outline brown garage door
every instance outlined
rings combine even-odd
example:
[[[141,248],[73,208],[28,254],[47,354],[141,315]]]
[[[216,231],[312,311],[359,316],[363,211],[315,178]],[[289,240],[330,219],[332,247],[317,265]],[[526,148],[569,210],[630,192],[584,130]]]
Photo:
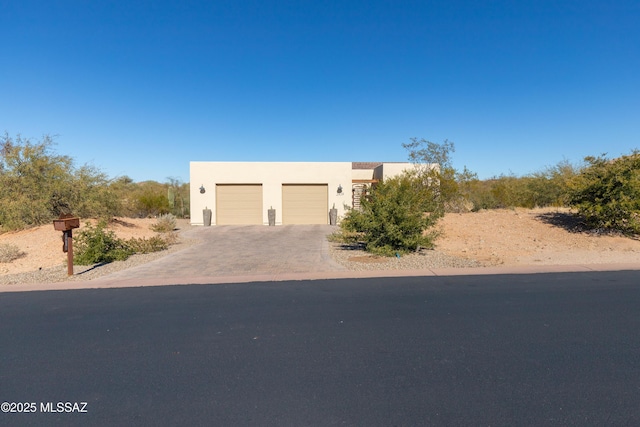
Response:
[[[328,224],[328,185],[324,184],[286,184],[282,186],[283,194],[283,224]]]
[[[216,225],[263,224],[262,205],[262,185],[236,185],[218,184],[216,187]]]

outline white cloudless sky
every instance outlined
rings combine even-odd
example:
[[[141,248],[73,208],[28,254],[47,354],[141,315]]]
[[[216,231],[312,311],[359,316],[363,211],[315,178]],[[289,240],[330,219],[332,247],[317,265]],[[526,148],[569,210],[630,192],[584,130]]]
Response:
[[[45,134],[56,135],[56,152],[73,157],[78,165],[91,163],[112,177],[126,175],[137,181],[177,178],[189,182],[189,161],[406,161],[407,155],[401,144],[414,137],[440,142],[447,138],[455,143],[454,167],[467,167],[483,178],[506,173],[527,174],[564,160],[579,162],[585,156],[606,153],[613,158],[640,146],[640,1],[457,0],[443,1],[329,0],[307,1],[272,0],[168,1],[0,0],[0,131],[38,140]]]

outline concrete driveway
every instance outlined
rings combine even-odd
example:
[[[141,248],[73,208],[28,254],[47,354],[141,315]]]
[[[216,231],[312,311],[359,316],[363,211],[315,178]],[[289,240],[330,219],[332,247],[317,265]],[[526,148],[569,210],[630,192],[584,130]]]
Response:
[[[256,225],[257,226],[229,226],[193,227],[182,234],[184,238],[201,240],[196,245],[143,265],[114,273],[98,280],[142,279],[159,278],[164,279],[194,277],[246,276],[279,276],[290,273],[319,273],[345,270],[344,268],[332,260],[329,254],[328,242],[326,237],[338,228],[327,225],[293,225],[272,227]]]

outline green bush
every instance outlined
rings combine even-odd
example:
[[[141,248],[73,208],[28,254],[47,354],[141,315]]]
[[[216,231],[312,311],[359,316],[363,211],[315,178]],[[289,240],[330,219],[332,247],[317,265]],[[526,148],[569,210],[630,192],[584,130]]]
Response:
[[[100,220],[95,227],[88,223],[75,239],[75,248],[74,263],[78,265],[90,265],[98,263],[106,263],[126,260],[129,256],[140,253],[143,254],[161,251],[167,249],[175,240],[175,233],[167,233],[149,238],[133,238],[126,240],[118,238],[113,231],[106,229],[107,224],[107,220]]]
[[[107,177],[93,166],[74,167],[73,159],[68,156],[58,155],[52,150],[54,139],[47,136],[36,142],[20,137],[12,138],[6,134],[0,137],[0,224],[3,231],[25,228],[46,223],[64,213],[71,213],[83,217],[112,216],[121,209],[118,196],[109,190]]]
[[[404,253],[422,248],[431,248],[437,233],[429,230],[443,214],[442,205],[438,199],[437,185],[425,185],[422,177],[415,174],[406,173],[398,177],[391,178],[377,184],[372,190],[369,197],[362,199],[361,204],[361,210],[349,210],[340,223],[343,240],[352,242],[356,240],[362,241],[367,251],[380,255],[391,256],[397,253]]]
[[[152,217],[168,213],[171,211],[167,194],[167,185],[158,183],[154,181],[144,181],[146,182],[137,183],[135,192],[133,196],[138,217]]]
[[[569,205],[569,182],[579,173],[580,169],[564,161],[535,173],[523,176],[503,175],[482,181],[476,180],[469,181],[465,188],[465,193],[472,206],[471,210],[476,211],[483,209],[511,208],[518,207],[529,208],[553,206],[557,207]]]
[[[101,219],[95,227],[88,223],[86,224],[86,228],[78,233],[78,237],[73,242],[77,241],[75,248],[74,263],[80,265],[89,265],[99,263],[107,263],[119,260],[125,260],[135,252],[130,247],[124,240],[117,238],[114,232],[106,229],[107,222]]]
[[[0,136],[0,232],[26,228],[47,223],[61,214],[71,213],[82,218],[110,218],[115,216],[148,217],[170,212],[183,217],[189,215],[189,185],[172,178],[169,183],[162,184],[152,181],[137,183],[127,176],[110,179],[98,169],[89,165],[75,167],[72,157],[56,154],[53,148],[55,141],[51,136],[45,136],[38,142],[19,136],[13,138],[6,133]]]
[[[466,168],[461,172],[454,168],[452,162],[452,155],[455,150],[453,141],[446,140],[441,143],[435,143],[425,139],[411,138],[409,143],[401,144],[408,152],[409,160],[414,164],[417,174],[422,180],[424,184],[434,183],[433,192],[436,201],[442,209],[448,212],[459,212],[467,210],[469,203],[469,192],[473,182],[477,180],[477,175]]]
[[[636,150],[630,154],[613,160],[609,160],[603,156],[586,158],[587,166],[571,181],[569,203],[577,209],[579,214],[583,216],[590,227],[609,230],[615,230],[627,233],[640,234],[640,152]]]
[[[0,244],[0,263],[9,263],[26,255],[25,253],[21,251],[18,247],[13,244],[3,243],[5,244]]]

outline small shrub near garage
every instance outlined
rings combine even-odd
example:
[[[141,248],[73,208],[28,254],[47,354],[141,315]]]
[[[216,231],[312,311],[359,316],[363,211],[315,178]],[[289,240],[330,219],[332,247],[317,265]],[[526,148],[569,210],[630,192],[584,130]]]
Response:
[[[178,236],[176,232],[177,224],[176,217],[172,214],[165,214],[158,217],[157,222],[150,227],[153,231],[162,234],[149,240],[153,240],[145,243],[145,247],[154,246],[160,248],[162,241],[167,246],[174,244],[178,241]],[[163,249],[155,249],[159,251]]]
[[[401,176],[385,180],[374,187],[369,197],[361,201],[361,210],[349,210],[340,225],[342,238],[345,243],[353,244],[357,241],[361,242],[367,251],[378,255],[391,256],[434,246],[434,242],[437,232],[432,228],[443,214],[437,186],[426,184],[422,176],[406,173]]]
[[[6,244],[0,244],[0,263],[9,263],[26,255],[25,253],[20,250],[17,246],[13,244],[9,244],[5,243]]]

